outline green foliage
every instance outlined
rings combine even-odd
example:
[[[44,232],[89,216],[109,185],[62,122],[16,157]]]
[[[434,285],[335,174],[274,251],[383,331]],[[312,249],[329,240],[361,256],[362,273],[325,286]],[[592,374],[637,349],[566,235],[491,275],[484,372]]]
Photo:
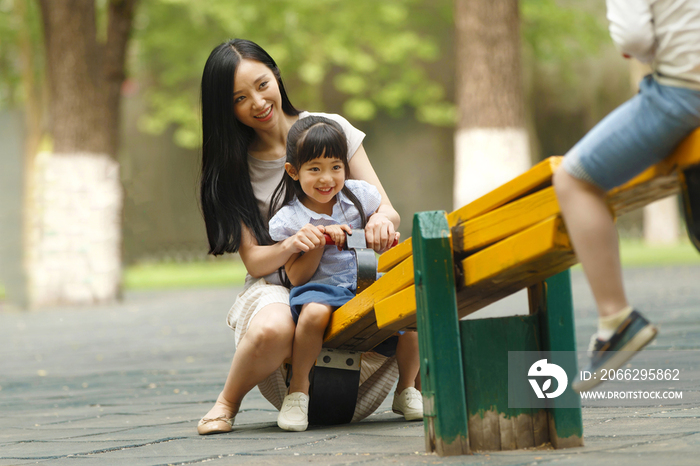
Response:
[[[38,6],[35,1],[27,0],[0,0],[0,109],[19,107],[26,98],[26,92],[33,92],[24,88],[23,73],[23,66],[33,74],[35,82],[40,83],[43,78],[43,47],[40,14]]]
[[[594,8],[591,2],[575,2],[559,0],[520,0],[522,23],[522,36],[526,46],[531,47],[537,61],[547,63],[569,63],[595,53],[599,50],[602,44],[610,42],[605,23],[601,20],[602,12]]]
[[[412,108],[418,120],[436,125],[452,126],[456,120],[455,104],[451,101],[453,79],[444,72],[452,72],[453,0],[272,0],[264,2],[249,0],[148,0],[140,3],[137,9],[127,71],[147,89],[149,111],[138,124],[142,130],[156,134],[174,126],[176,143],[186,147],[197,147],[200,139],[199,84],[204,63],[211,50],[221,42],[234,37],[248,38],[259,43],[277,60],[296,107],[314,110],[327,110],[325,99],[330,94],[339,94],[343,102],[342,113],[353,120],[370,120],[380,113],[398,117]],[[592,9],[593,2],[569,0],[521,0],[522,32],[527,61],[557,68],[567,86],[575,86],[573,67],[581,59],[597,51],[608,39],[600,9]],[[0,0],[0,108],[20,105],[24,97],[22,82],[22,59],[28,57],[38,84],[43,81],[43,60],[40,13],[36,0]],[[96,0],[98,37],[104,40],[108,0]],[[23,55],[20,48],[23,30],[30,47]]]
[[[140,124],[143,129],[158,132],[172,124],[177,125],[176,136],[179,143],[191,147],[199,143],[198,101],[196,92],[206,58],[215,46],[232,37],[251,39],[265,48],[277,61],[294,102],[300,108],[323,109],[323,96],[328,81],[346,98],[342,112],[351,119],[370,120],[380,111],[398,115],[407,107],[416,108],[419,118],[434,124],[452,124],[454,120],[453,104],[446,100],[442,86],[428,77],[426,65],[438,59],[441,54],[437,42],[430,34],[421,32],[421,23],[434,7],[417,0],[353,0],[270,0],[263,2],[244,0],[212,0],[204,3],[191,0],[154,0],[141,4],[136,21],[137,67],[148,76],[151,111]]]
[[[170,262],[158,263],[136,264],[125,269],[124,276],[124,287],[129,290],[144,289],[192,288],[201,287],[241,286],[245,282],[246,268],[240,260],[217,260],[209,261],[182,263],[174,263]]]

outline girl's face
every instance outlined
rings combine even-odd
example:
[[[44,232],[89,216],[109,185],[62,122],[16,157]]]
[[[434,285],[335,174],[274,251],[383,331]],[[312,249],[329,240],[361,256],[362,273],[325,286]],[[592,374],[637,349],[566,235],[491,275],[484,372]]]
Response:
[[[331,210],[334,203],[336,194],[341,191],[344,185],[345,177],[345,167],[342,161],[336,158],[331,158],[319,157],[303,164],[298,172],[294,168],[289,162],[284,166],[288,174],[295,180],[299,181],[302,189],[306,196],[302,201],[305,206],[316,212],[330,214],[329,210]]]
[[[244,59],[239,63],[235,73],[233,98],[234,114],[240,122],[254,129],[264,130],[272,128],[283,114],[281,100],[281,96],[278,83],[271,69],[256,60]]]

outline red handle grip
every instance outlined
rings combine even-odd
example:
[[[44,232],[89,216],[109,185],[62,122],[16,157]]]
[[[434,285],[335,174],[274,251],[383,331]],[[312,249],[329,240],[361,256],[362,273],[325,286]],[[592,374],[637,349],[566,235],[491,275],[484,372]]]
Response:
[[[326,245],[335,245],[335,243],[330,236],[331,235],[325,234],[324,235]],[[392,247],[394,247],[398,245],[398,241],[396,238],[391,246]]]

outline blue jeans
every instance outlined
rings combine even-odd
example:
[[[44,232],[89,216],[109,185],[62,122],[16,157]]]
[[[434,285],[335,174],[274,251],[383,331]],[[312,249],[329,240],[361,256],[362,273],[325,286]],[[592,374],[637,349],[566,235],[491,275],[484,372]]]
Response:
[[[607,191],[626,182],[649,167],[668,157],[676,147],[681,142],[696,128],[700,126],[700,91],[684,88],[661,85],[648,74],[640,83],[640,90],[637,95],[616,109],[602,120],[567,153],[563,162],[563,167],[568,174],[597,186]]]

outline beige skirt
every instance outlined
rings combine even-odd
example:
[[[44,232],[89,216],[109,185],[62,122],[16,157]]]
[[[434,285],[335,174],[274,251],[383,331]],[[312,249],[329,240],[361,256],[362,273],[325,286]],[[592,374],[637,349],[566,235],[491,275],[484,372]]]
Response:
[[[373,413],[385,399],[398,378],[398,368],[395,357],[386,357],[374,352],[367,352],[362,355],[360,382],[356,406],[352,421],[359,421]],[[269,283],[264,279],[259,279],[237,296],[236,300],[227,315],[226,322],[228,326],[234,330],[236,347],[244,336],[250,323],[257,313],[264,307],[274,303],[289,304],[289,290],[285,287]],[[257,386],[265,398],[279,410],[287,390],[285,382],[287,374],[284,364]]]

